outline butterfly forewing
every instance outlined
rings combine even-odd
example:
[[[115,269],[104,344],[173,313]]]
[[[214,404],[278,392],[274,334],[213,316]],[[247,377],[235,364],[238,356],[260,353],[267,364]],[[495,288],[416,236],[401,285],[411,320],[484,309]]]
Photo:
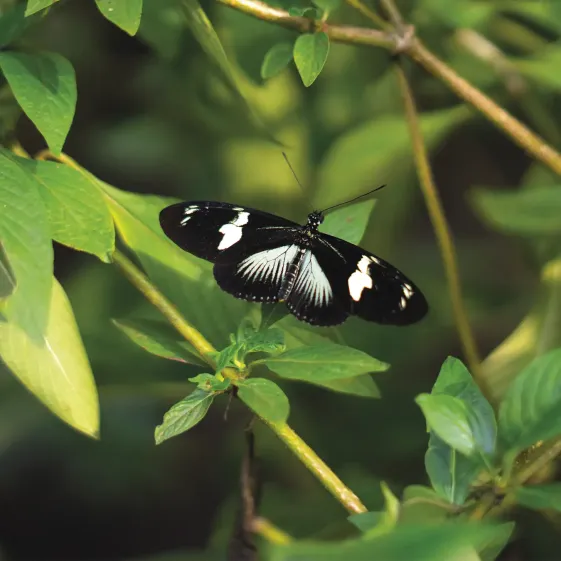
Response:
[[[339,286],[339,297],[346,297],[349,313],[370,321],[384,324],[405,325],[418,321],[426,315],[428,308],[425,298],[412,281],[397,269],[377,256],[343,240],[326,234],[320,234],[319,242],[341,256],[344,262],[339,269],[340,280],[344,280],[344,286]]]
[[[254,209],[226,203],[207,201],[195,201],[184,203],[178,203],[165,208],[160,212],[160,223],[164,233],[180,247],[196,256],[213,262],[225,251],[239,244],[246,244],[247,235],[258,233],[266,240],[269,233],[278,229],[300,227],[295,223],[275,215]]]

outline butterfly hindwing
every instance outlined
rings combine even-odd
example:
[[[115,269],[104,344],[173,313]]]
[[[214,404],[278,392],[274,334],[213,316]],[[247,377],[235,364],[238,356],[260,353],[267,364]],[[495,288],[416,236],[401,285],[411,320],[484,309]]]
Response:
[[[319,240],[322,245],[329,247],[342,258],[343,262],[340,267],[338,277],[345,285],[339,284],[337,295],[342,298],[345,292],[349,313],[367,320],[383,324],[406,325],[420,320],[428,312],[428,305],[423,295],[410,279],[389,263],[357,246],[335,237],[320,233]]]
[[[266,239],[268,233],[278,229],[298,227],[300,225],[278,216],[251,208],[225,203],[209,201],[192,201],[194,202],[178,203],[164,208],[160,214],[160,224],[165,234],[180,247],[196,256],[213,262],[225,251],[241,243],[246,244],[246,238],[249,233],[258,234]]]

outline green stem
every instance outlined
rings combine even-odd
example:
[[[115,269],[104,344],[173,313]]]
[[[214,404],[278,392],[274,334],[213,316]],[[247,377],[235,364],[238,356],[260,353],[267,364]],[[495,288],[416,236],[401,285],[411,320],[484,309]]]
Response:
[[[446,219],[440,198],[435,185],[426,148],[422,134],[414,98],[401,62],[395,65],[404,104],[406,117],[410,132],[415,163],[421,188],[438,242],[445,271],[457,330],[470,370],[482,391],[486,396],[490,395],[486,382],[482,375],[479,356],[474,336],[469,323],[463,300],[459,271],[455,249],[450,229]]]
[[[204,359],[213,367],[214,362],[209,356],[216,349],[194,328],[188,323],[173,305],[122,252],[116,250],[113,256],[113,261],[130,282],[156,307],[186,340],[191,343]],[[365,512],[366,508],[357,497],[298,435],[286,424],[279,425],[262,419],[303,463],[321,482],[332,495],[351,513]],[[235,370],[226,368],[221,372],[231,379],[237,379],[238,375]]]
[[[531,477],[560,455],[561,455],[561,438],[556,440],[555,440],[534,458],[516,472],[513,476],[511,484],[514,487],[522,485],[528,481]]]

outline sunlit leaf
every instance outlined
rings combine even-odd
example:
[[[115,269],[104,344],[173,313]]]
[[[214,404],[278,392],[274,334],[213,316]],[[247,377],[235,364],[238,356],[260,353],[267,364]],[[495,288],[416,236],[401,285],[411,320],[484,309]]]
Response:
[[[4,251],[16,281],[16,287],[3,306],[3,314],[35,340],[40,340],[46,325],[51,296],[53,263],[53,251],[44,203],[38,192],[36,183],[32,176],[12,160],[11,153],[0,151],[0,238]]]
[[[59,0],[27,0],[27,5],[25,13],[26,16],[29,16],[39,11],[52,5]]]
[[[90,366],[87,359],[70,304],[64,291],[57,281],[53,279],[47,326],[40,341],[34,341],[18,326],[11,322],[0,322],[0,355],[5,363],[19,380],[56,415],[74,428],[91,436],[97,436],[99,428],[99,409],[97,392]]]
[[[57,53],[37,53],[31,54],[11,51],[0,53],[0,67],[17,101],[23,110],[45,138],[52,152],[56,154],[60,153],[73,120],[77,95],[74,69],[69,61]]]

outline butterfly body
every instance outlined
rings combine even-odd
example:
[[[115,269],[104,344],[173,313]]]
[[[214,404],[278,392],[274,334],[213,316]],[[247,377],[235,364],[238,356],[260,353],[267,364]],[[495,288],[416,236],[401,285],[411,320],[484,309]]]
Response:
[[[324,215],[317,211],[310,213],[306,224],[302,225],[269,213],[227,203],[205,201],[173,204],[160,212],[160,223],[165,234],[181,248],[214,264],[214,276],[220,288],[238,298],[263,303],[285,302],[291,313],[301,320],[314,325],[328,326],[342,323],[351,314],[367,320],[385,324],[406,325],[420,320],[428,310],[426,300],[414,284],[395,268],[381,259],[353,244],[319,231]]]

